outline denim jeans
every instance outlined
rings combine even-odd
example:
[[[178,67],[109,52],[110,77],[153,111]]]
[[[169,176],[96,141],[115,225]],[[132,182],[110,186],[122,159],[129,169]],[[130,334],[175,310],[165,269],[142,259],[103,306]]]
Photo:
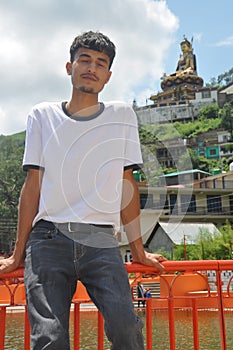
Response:
[[[120,254],[119,247],[103,248],[85,245],[68,238],[59,231],[51,222],[50,225],[39,225],[34,227],[27,242],[25,266],[25,285],[31,330],[31,341],[33,350],[69,350],[69,318],[71,301],[76,288],[77,281],[80,280],[85,286],[90,297],[102,314],[105,321],[105,332],[112,345],[111,350],[144,350],[144,343],[142,333],[142,321],[135,315],[127,273]]]

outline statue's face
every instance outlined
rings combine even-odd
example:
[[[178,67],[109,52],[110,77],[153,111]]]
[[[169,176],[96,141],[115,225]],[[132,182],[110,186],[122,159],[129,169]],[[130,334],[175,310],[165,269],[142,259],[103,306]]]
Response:
[[[184,54],[185,54],[189,53],[190,49],[189,45],[185,42],[184,41],[181,45],[181,49]]]

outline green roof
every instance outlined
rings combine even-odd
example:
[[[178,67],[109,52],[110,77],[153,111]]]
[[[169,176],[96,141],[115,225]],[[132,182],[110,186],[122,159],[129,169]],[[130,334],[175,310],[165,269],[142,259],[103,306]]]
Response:
[[[198,169],[191,169],[193,170],[180,171],[179,173],[179,171],[167,174],[162,175],[159,177],[168,177],[177,176],[185,174],[191,174],[200,173],[208,175],[213,175],[211,174],[206,172]]]

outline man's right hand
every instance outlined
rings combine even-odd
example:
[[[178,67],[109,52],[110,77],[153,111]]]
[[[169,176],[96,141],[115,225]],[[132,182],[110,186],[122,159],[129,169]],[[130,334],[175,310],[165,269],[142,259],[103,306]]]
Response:
[[[4,259],[0,260],[0,275],[14,271],[17,268],[22,265],[21,263],[16,261],[16,260],[12,255],[11,257]]]
[[[43,175],[41,170],[33,169],[29,169],[23,186],[21,192],[19,203],[18,222],[17,234],[16,241],[13,254],[8,258],[0,260],[0,275],[6,273],[12,272],[17,268],[24,265],[23,264],[25,256],[25,251],[26,243],[30,234],[32,227],[32,223],[38,211],[39,200],[40,196],[40,190],[42,175]]]

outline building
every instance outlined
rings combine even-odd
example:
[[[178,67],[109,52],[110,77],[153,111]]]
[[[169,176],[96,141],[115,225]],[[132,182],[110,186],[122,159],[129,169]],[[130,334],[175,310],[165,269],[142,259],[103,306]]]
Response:
[[[187,243],[195,240],[197,231],[201,226],[206,227],[205,224],[209,225],[208,227],[217,228],[229,221],[233,224],[233,171],[222,174],[217,174],[213,176],[206,176],[208,174],[193,170],[188,172],[182,172],[174,176],[173,180],[174,184],[155,187],[146,186],[142,186],[138,183],[139,187],[141,206],[141,214],[140,218],[142,233],[143,244],[154,251],[155,233],[157,231],[156,241],[157,247],[165,247],[165,243],[172,249],[173,243],[178,244],[174,237],[178,236],[181,241],[183,236],[178,232],[185,227],[183,237],[186,232],[196,232],[193,238],[189,237]],[[126,235],[122,227],[120,247],[122,255],[127,262],[130,258],[130,250]],[[181,184],[179,181],[181,176],[189,176]],[[171,238],[168,234],[169,230],[164,228],[173,228],[173,233]],[[167,237],[161,236],[162,229],[158,230],[159,227],[166,231]],[[190,225],[196,230],[189,231]],[[191,177],[195,177],[194,181],[190,182]]]
[[[156,103],[151,105],[140,107],[135,108],[135,111],[138,117],[139,123],[141,125],[145,124],[168,123],[172,123],[177,121],[182,122],[186,122],[193,121],[197,119],[199,110],[204,107],[210,105],[219,105],[219,96],[221,96],[221,103],[223,103],[224,97],[219,93],[217,88],[202,88],[195,91],[194,98],[187,101],[178,101],[175,103],[168,100],[166,104],[160,105]]]
[[[224,87],[220,89],[219,90],[218,97],[218,101],[219,107],[221,107],[223,106],[225,102],[230,102],[233,98],[233,82],[231,82],[231,83]]]
[[[173,256],[173,251],[175,246],[180,245],[187,245],[196,244],[199,236],[201,233],[208,232],[211,234],[220,233],[214,224],[210,223],[179,223],[167,222],[169,223],[162,222],[158,222],[155,226],[153,231],[148,240],[146,241],[145,246],[149,251],[155,252],[161,250],[163,250],[169,253],[172,258]]]
[[[194,181],[198,181],[202,179],[203,178],[205,178],[211,174],[200,170],[198,169],[191,169],[193,170],[178,171],[163,175],[162,174],[159,178],[159,185],[161,186],[165,184],[166,186],[183,185],[181,186],[188,185],[192,185]]]

